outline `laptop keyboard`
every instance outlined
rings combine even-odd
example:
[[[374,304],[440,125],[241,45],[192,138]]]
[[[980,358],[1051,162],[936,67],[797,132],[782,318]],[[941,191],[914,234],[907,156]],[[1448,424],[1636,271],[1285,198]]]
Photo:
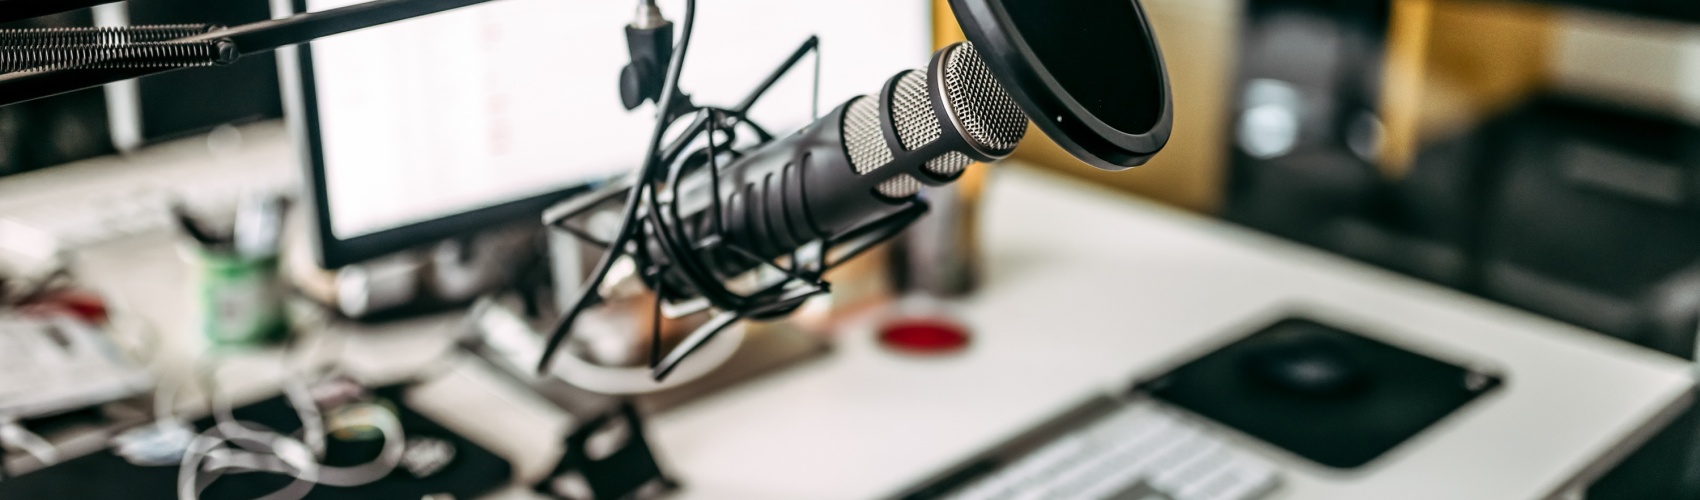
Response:
[[[1280,482],[1275,465],[1238,449],[1216,433],[1182,416],[1146,403],[1125,406],[1077,430],[1069,432],[945,497],[966,500],[1013,499],[1245,500],[1263,497]]]

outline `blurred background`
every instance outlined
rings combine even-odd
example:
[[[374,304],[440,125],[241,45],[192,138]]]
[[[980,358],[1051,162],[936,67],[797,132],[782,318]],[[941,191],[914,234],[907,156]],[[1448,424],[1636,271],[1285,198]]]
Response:
[[[1169,148],[1148,166],[1123,173],[1105,173],[1078,163],[1034,133],[1017,155],[1088,179],[1576,325],[1690,360],[1695,359],[1696,312],[1700,302],[1700,134],[1700,4],[1678,1],[1267,0],[1170,2],[1148,1],[1175,82],[1176,127]],[[1690,461],[1699,448],[1672,432],[1662,450],[1648,450],[1629,463],[1648,476],[1626,473],[1604,481],[1596,495],[1632,497],[1694,496],[1695,470],[1672,465]],[[1686,483],[1680,494],[1650,486],[1674,480]]]
[[[1700,311],[1700,3],[1692,0],[1144,0],[1172,79],[1175,126],[1167,148],[1147,165],[1124,172],[1103,172],[1074,159],[1034,128],[1014,155],[1018,161],[1114,189],[1120,193],[1218,220],[1561,322],[1690,362],[1696,361]],[[59,204],[50,171],[66,163],[78,168],[166,147],[206,149],[219,158],[249,158],[243,141],[278,141],[284,111],[277,60],[269,54],[225,67],[176,72],[0,108],[0,242],[28,249],[26,232],[106,234],[128,214],[186,198],[234,201],[256,186],[297,195],[302,186],[296,164],[255,160],[252,175],[227,170],[198,185],[193,173],[144,185],[92,182],[76,190],[78,208]],[[1686,407],[1681,417],[1601,478],[1587,493],[1588,498],[1700,498],[1700,417]],[[123,7],[60,14],[0,28],[206,22],[230,25],[267,19],[273,12],[264,0],[128,0]],[[943,0],[903,12],[936,47],[962,37]],[[801,108],[806,79],[790,79],[779,97]],[[827,107],[868,83],[838,81],[828,91]],[[6,226],[8,214],[57,228]],[[920,67],[926,54],[918,52],[890,67]],[[796,126],[808,117],[795,112],[776,121]],[[614,75],[598,75],[594,82],[611,88]],[[741,34],[719,31],[730,47]],[[791,46],[781,43],[766,52],[782,55]],[[878,65],[866,75],[883,77],[890,72]]]

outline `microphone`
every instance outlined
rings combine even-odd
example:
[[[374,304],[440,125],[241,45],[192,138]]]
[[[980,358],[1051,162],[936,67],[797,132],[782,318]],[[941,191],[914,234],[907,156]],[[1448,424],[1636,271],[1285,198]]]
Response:
[[[577,298],[553,326],[538,366],[543,372],[581,313],[602,299],[601,285],[624,262],[620,276],[635,276],[656,293],[654,316],[681,316],[711,309],[714,314],[662,356],[660,321],[652,321],[651,369],[658,382],[719,332],[743,320],[774,319],[793,312],[810,297],[831,292],[823,273],[914,224],[928,209],[920,189],[953,182],[970,163],[1006,158],[1025,134],[1030,121],[1074,157],[1103,170],[1122,170],[1144,164],[1166,144],[1174,122],[1167,71],[1139,1],[1015,2],[1008,0],[949,0],[968,41],[938,51],[925,70],[903,72],[891,78],[877,96],[855,97],[791,136],[774,140],[744,116],[749,104],[773,81],[771,77],[736,109],[695,107],[693,122],[664,149],[660,139],[678,116],[662,105],[650,149],[639,173],[548,211],[545,222],[605,251]],[[620,228],[607,240],[590,233],[587,215],[619,199],[623,199]],[[738,124],[750,124],[765,143],[747,150],[731,148]],[[687,2],[686,28],[665,84],[677,88],[677,70],[689,41],[691,2]],[[683,148],[699,145],[706,136],[709,146],[681,159]]]
[[[674,300],[690,299],[702,292],[683,267],[695,265],[714,274],[717,281],[725,281],[787,255],[791,266],[818,277],[828,248],[800,252],[815,242],[835,242],[907,210],[925,207],[917,194],[925,186],[939,186],[956,180],[970,164],[1007,158],[1027,131],[1028,118],[969,43],[963,42],[938,50],[926,70],[909,70],[890,78],[878,96],[857,96],[791,136],[770,142],[716,171],[702,168],[680,182],[678,197],[671,201],[679,210],[686,247],[669,254],[663,235],[646,238],[645,250],[637,253],[649,269],[666,269],[651,286]],[[887,230],[894,233],[914,220],[910,218]],[[782,309],[752,317],[781,315],[790,311]],[[695,263],[675,262],[695,258]]]

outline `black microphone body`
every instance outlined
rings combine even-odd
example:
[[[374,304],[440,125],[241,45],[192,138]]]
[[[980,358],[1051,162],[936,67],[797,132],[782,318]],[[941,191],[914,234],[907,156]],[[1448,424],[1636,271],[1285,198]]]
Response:
[[[816,241],[833,241],[872,221],[887,217],[921,203],[916,195],[922,186],[939,186],[955,180],[973,161],[993,161],[1007,156],[1025,132],[1028,120],[967,43],[940,49],[926,71],[907,71],[890,79],[879,96],[863,96],[852,99],[793,135],[769,142],[720,169],[716,179],[707,168],[680,181],[678,200],[672,200],[680,212],[686,239],[693,247],[692,257],[723,282],[782,256],[792,255]],[[690,298],[698,293],[652,237],[639,259],[648,259],[651,269],[670,269],[651,281],[674,300]],[[792,263],[806,269],[809,262],[818,263],[828,248],[819,248],[813,257],[799,257]],[[722,239],[718,245],[702,244],[714,235]],[[721,218],[713,217],[717,205]]]

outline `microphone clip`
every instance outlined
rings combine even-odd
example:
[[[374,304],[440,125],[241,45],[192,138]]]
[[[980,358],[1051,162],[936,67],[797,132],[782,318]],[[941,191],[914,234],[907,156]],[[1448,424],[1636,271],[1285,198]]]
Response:
[[[663,17],[653,0],[641,0],[636,17],[625,29],[630,61],[620,72],[619,87],[622,103],[627,110],[634,110],[645,102],[659,102],[663,91],[668,63],[672,58],[674,47],[674,23]]]

